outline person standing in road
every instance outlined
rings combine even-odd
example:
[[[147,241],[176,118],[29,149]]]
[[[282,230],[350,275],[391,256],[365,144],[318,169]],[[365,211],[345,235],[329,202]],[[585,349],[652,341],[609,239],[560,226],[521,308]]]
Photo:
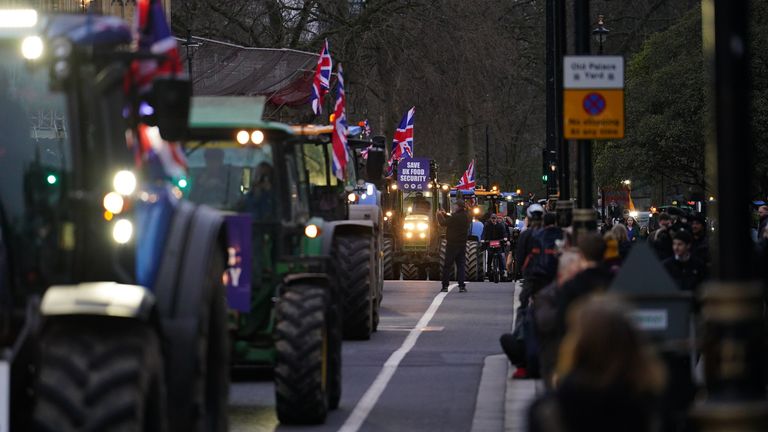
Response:
[[[459,288],[459,292],[466,292],[465,280],[466,244],[468,237],[470,227],[471,219],[465,208],[465,204],[463,200],[457,200],[452,215],[447,215],[445,211],[441,209],[438,213],[438,222],[442,225],[446,227],[446,245],[445,260],[443,265],[442,284],[441,292],[448,292],[450,269],[455,263]]]
[[[757,237],[758,241],[763,237],[764,231],[768,224],[768,206],[763,205],[758,208],[758,214],[759,220],[757,232]]]

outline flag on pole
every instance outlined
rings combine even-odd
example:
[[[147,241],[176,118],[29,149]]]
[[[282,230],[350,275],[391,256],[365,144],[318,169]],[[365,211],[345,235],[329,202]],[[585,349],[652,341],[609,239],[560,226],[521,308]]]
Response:
[[[313,112],[317,115],[322,113],[322,105],[324,96],[329,92],[330,86],[330,80],[332,68],[332,60],[331,58],[327,38],[320,52],[313,81],[311,93],[311,101]]]
[[[171,32],[160,0],[139,0],[136,9],[136,18],[134,24],[134,33],[138,51],[161,55],[166,58],[160,59],[147,59],[134,61],[130,70],[130,78],[138,87],[140,93],[144,93],[150,90],[155,77],[178,75],[183,71],[178,50],[177,42]]]
[[[334,129],[332,138],[333,158],[333,169],[335,176],[343,181],[346,177],[346,168],[348,160],[347,129],[347,122],[345,110],[345,106],[346,100],[345,95],[342,68],[340,63],[337,69],[337,91],[334,115]]]
[[[470,190],[474,191],[476,184],[475,179],[474,160],[472,160],[469,165],[466,171],[465,171],[456,187],[457,190],[469,191]]]
[[[363,128],[363,132],[366,137],[368,137],[370,136],[372,132],[368,121],[369,120],[365,119],[362,126]]]
[[[414,120],[415,107],[412,107],[403,117],[398,127],[395,132],[393,141],[392,156],[390,159],[394,162],[404,159],[413,157]]]
[[[371,144],[361,151],[361,155],[363,158],[363,159],[367,160],[369,152],[373,149],[373,143],[371,143]]]

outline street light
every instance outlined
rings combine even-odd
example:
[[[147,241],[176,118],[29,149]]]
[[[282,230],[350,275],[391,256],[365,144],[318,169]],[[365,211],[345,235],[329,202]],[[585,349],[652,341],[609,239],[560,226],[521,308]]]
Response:
[[[622,182],[623,184],[628,186],[632,184],[631,180],[627,179],[628,180],[623,180]]]
[[[598,42],[598,54],[603,55],[603,45],[607,39],[610,30],[605,27],[604,22],[604,15],[599,15],[598,18],[597,26],[592,30],[592,34],[596,42]]]

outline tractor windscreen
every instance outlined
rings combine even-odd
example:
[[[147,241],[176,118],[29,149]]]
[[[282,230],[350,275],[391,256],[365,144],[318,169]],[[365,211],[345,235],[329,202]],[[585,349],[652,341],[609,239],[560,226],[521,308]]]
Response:
[[[252,213],[255,220],[267,220],[276,218],[274,165],[271,144],[265,143],[257,147],[250,146],[245,147],[234,141],[212,141],[203,143],[197,142],[187,142],[187,149],[195,149],[188,156],[190,178],[185,189],[190,200],[200,204],[205,204],[218,209]]]
[[[28,290],[41,289],[50,284],[61,280],[62,264],[60,250],[69,249],[74,241],[72,226],[61,222],[68,216],[62,209],[65,188],[71,171],[70,146],[64,96],[50,92],[48,86],[48,71],[45,67],[33,71],[27,68],[21,55],[19,40],[0,40],[0,102],[0,234],[0,245],[13,252],[15,258],[12,271]]]
[[[428,191],[424,192],[406,192],[403,197],[403,208],[407,214],[430,214],[432,209],[432,199],[433,193]]]

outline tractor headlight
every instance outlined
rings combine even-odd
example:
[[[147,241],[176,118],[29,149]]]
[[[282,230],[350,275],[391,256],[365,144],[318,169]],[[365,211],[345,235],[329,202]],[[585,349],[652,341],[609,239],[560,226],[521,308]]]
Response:
[[[304,232],[307,237],[313,239],[317,237],[320,233],[320,229],[317,225],[313,224],[311,224],[306,226]]]
[[[427,223],[423,222],[418,222],[416,226],[416,229],[419,231],[426,231],[429,227],[429,225]]]
[[[113,184],[115,191],[121,195],[131,195],[135,191],[137,184],[137,180],[135,175],[131,171],[125,170],[117,172],[113,180]]]
[[[391,218],[393,214],[392,211],[386,211],[385,216],[389,218]]]
[[[423,232],[419,234],[420,239],[425,239],[426,237],[426,233]]]
[[[357,199],[357,195],[353,192],[352,192],[348,194],[347,198],[350,203],[354,203]]]
[[[631,217],[636,218],[638,217],[638,212],[636,211],[630,211],[629,214]]]
[[[37,60],[42,56],[44,48],[43,40],[38,36],[29,36],[24,38],[21,45],[21,51],[24,58],[28,60]]]
[[[113,214],[117,214],[121,213],[124,207],[125,202],[121,195],[115,192],[111,192],[104,196],[103,203],[104,209]]]
[[[406,238],[407,239],[411,239],[413,237],[413,233],[409,231],[408,232],[404,232],[406,233],[404,234]]]
[[[479,215],[480,213],[480,208],[478,207],[474,207],[473,210],[473,214],[475,215]]]
[[[133,232],[133,228],[132,224],[129,220],[125,219],[120,219],[115,222],[112,233],[115,241],[120,244],[126,244],[131,240]]]
[[[413,231],[415,228],[415,224],[412,222],[407,222],[403,224],[403,229],[409,231]]]

